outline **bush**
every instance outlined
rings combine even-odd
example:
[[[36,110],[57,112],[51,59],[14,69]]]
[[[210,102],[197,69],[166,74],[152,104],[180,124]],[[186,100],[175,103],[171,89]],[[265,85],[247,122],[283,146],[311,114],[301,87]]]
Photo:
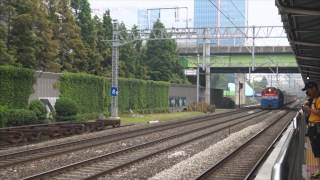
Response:
[[[40,123],[37,118],[36,113],[32,111],[23,109],[12,109],[8,111],[7,118],[7,125],[10,126],[20,126],[25,125],[36,124]]]
[[[33,113],[34,111],[39,121],[43,121],[45,120],[47,115],[47,111],[44,104],[39,100],[36,100],[32,101],[29,105],[29,110],[33,111]]]
[[[59,99],[58,99],[55,105],[56,117],[57,120],[60,121],[69,121],[76,120],[76,116],[78,111],[76,103],[69,99],[63,98]]]
[[[78,114],[77,117],[77,121],[81,122],[85,122],[91,120],[95,120],[99,119],[100,113],[87,113],[83,114]]]
[[[2,128],[7,126],[8,110],[10,110],[6,107],[8,106],[1,106],[0,104],[0,127]]]

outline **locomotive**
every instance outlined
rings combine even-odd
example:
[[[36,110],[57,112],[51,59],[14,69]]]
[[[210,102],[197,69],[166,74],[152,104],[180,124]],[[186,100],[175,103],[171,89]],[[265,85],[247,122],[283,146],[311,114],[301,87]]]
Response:
[[[278,109],[282,107],[283,107],[284,104],[287,103],[286,100],[284,93],[279,89],[274,87],[268,87],[263,90],[262,89],[261,96],[261,107],[264,109]]]

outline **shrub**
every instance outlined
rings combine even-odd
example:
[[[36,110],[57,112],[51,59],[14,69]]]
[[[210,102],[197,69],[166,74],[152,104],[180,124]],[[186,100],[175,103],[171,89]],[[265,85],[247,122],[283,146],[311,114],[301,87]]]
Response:
[[[39,122],[37,118],[36,113],[32,111],[23,109],[11,109],[8,111],[7,118],[7,125],[10,126],[18,126],[34,124],[38,124]]]
[[[60,98],[62,99],[58,99],[55,105],[56,117],[57,120],[60,121],[71,121],[76,119],[77,111],[78,113],[77,105],[72,100],[64,98]]]
[[[33,113],[34,111],[39,121],[43,121],[45,120],[47,115],[47,111],[44,104],[39,100],[36,100],[32,101],[29,105],[29,110],[33,111]]]
[[[6,127],[7,125],[8,112],[9,108],[8,110],[7,106],[1,106],[0,104],[0,127],[3,128],[1,127]]]

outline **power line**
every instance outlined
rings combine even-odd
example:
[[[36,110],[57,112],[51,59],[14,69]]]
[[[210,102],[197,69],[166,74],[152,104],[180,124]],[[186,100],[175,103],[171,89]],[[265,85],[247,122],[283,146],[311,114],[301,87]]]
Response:
[[[246,19],[246,18],[242,12],[240,10],[234,3],[233,0],[230,0],[233,6],[235,7],[242,17]]]
[[[229,17],[222,11],[210,0],[208,0],[222,15],[226,17],[228,21],[230,21],[232,25],[247,37],[247,35],[243,32],[242,31],[230,18],[231,17]]]

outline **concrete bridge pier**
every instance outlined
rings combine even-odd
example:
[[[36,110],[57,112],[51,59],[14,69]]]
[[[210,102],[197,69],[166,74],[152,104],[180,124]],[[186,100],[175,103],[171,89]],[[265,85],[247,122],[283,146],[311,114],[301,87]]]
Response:
[[[236,73],[235,76],[235,103],[237,106],[238,108],[239,104],[239,99],[240,101],[240,105],[242,105],[246,103],[245,100],[246,102],[245,95],[245,84],[246,80],[245,75],[247,74],[241,73]],[[242,88],[240,87],[240,84],[242,84]],[[239,92],[239,87],[240,89],[241,88],[240,91]]]

